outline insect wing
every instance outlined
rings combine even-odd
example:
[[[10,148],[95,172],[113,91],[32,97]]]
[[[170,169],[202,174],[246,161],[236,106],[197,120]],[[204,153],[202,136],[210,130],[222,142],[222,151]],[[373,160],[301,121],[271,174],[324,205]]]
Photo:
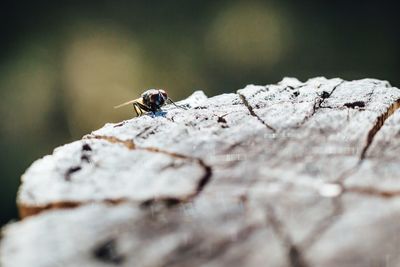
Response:
[[[134,102],[141,102],[140,100],[142,99],[140,98],[136,98],[138,99],[131,100],[116,106],[114,106],[115,109],[118,108],[134,103]]]

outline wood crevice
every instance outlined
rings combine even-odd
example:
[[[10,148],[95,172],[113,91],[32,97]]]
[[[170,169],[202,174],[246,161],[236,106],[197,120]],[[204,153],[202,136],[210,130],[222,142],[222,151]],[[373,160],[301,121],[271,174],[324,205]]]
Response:
[[[353,186],[347,187],[344,185],[344,181],[353,174],[357,172],[359,169],[366,156],[366,152],[372,143],[374,138],[382,127],[384,123],[396,110],[400,108],[400,98],[393,103],[389,107],[386,111],[378,117],[374,125],[368,133],[367,142],[363,149],[358,162],[356,165],[342,173],[337,180],[337,183],[342,187],[342,193],[334,199],[334,209],[333,213],[321,222],[310,236],[303,241],[302,248],[304,250],[308,249],[318,241],[319,237],[331,227],[340,217],[343,212],[341,201],[342,196],[347,193],[353,193],[385,198],[391,198],[400,196],[400,190],[381,190],[371,187],[361,187]]]
[[[341,216],[343,212],[342,200],[343,192],[336,197],[332,199],[333,210],[332,211],[329,215],[324,218],[319,222],[316,225],[309,235],[302,241],[300,246],[304,251],[308,250],[319,240],[322,235],[334,225]]]
[[[334,86],[330,92],[324,91],[319,95],[316,96],[318,97],[314,100],[314,104],[312,110],[308,115],[304,117],[303,121],[300,122],[298,126],[299,127],[300,127],[306,123],[310,118],[314,116],[317,111],[321,108],[322,108],[322,105],[326,99],[330,97],[334,92],[337,88],[345,82],[344,79]]]
[[[249,111],[250,114],[258,119],[265,127],[274,132],[276,132],[276,129],[269,125],[263,120],[262,120],[260,116],[259,116],[255,113],[253,108],[248,102],[245,96],[238,92],[237,93],[245,106],[246,106]]]
[[[389,106],[385,112],[378,116],[373,126],[368,132],[366,142],[361,151],[358,162],[352,167],[344,171],[340,174],[336,180],[337,183],[341,185],[344,191],[349,190],[344,187],[344,181],[353,174],[357,172],[360,168],[364,161],[366,157],[367,152],[373,141],[375,137],[382,127],[387,119],[392,115],[393,115],[396,110],[400,108],[400,99],[398,99]]]
[[[290,235],[283,222],[280,221],[274,209],[270,204],[267,207],[266,219],[269,226],[270,225],[273,231],[284,247],[286,248],[288,261],[291,267],[307,267],[309,266],[306,262],[304,258],[304,253],[293,241]]]
[[[347,193],[351,193],[365,195],[374,197],[389,198],[400,197],[400,190],[393,190],[379,189],[371,187],[355,186],[349,186],[344,188],[346,194]]]
[[[387,119],[398,109],[400,108],[400,99],[397,99],[397,100],[393,102],[383,114],[382,114],[377,118],[375,123],[371,129],[369,130],[365,146],[363,148],[360,157],[360,161],[364,160],[366,156],[366,154],[376,135],[382,127]]]
[[[199,180],[196,189],[189,197],[180,199],[172,199],[168,198],[162,199],[150,199],[144,202],[145,206],[147,206],[146,203],[163,202],[171,203],[180,202],[186,202],[192,199],[198,195],[209,182],[212,176],[213,171],[211,166],[205,163],[203,159],[189,156],[177,153],[164,150],[154,147],[140,147],[135,144],[133,140],[122,140],[118,138],[111,136],[93,135],[89,135],[84,138],[89,139],[99,139],[114,143],[122,144],[127,148],[131,150],[143,150],[155,153],[159,153],[167,155],[176,158],[183,159],[196,162],[204,171],[203,176]]]

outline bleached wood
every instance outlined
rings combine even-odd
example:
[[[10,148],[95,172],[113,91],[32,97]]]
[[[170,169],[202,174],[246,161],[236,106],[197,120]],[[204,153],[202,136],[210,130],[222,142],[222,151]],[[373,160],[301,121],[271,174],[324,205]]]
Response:
[[[25,172],[18,197],[18,203],[22,216],[36,215],[4,228],[0,251],[2,266],[87,266],[300,266],[400,266],[399,242],[397,236],[400,213],[400,162],[398,158],[400,145],[400,90],[383,81],[371,79],[347,81],[319,77],[303,82],[287,77],[278,84],[263,86],[250,85],[234,93],[207,98],[200,90],[181,102],[188,110],[167,106],[161,113],[139,117],[115,124],[108,124],[80,140],[56,149],[53,154],[37,161]]]

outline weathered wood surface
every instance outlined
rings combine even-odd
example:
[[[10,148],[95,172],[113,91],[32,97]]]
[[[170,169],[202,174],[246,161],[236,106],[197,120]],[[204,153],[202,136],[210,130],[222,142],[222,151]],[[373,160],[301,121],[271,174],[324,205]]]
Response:
[[[400,112],[400,90],[383,81],[368,79],[348,82],[338,79],[315,78],[303,83],[295,79],[286,78],[276,85],[260,86],[250,85],[234,94],[226,94],[208,98],[200,91],[179,103],[188,106],[188,111],[166,106],[164,114],[139,117],[116,124],[109,124],[77,141],[56,149],[53,154],[37,161],[25,172],[18,197],[18,203],[22,217],[34,215],[4,228],[0,248],[1,266],[296,266],[400,266]]]

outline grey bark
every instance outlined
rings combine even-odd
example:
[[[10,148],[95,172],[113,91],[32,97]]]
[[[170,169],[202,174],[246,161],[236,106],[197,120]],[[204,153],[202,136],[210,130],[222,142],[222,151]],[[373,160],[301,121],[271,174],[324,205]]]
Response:
[[[167,106],[163,113],[135,118],[116,124],[109,124],[73,143],[57,148],[54,153],[35,162],[23,176],[18,198],[18,204],[23,220],[4,227],[0,246],[1,266],[229,266],[400,266],[400,163],[400,90],[383,81],[368,79],[353,81],[337,79],[314,78],[303,83],[293,78],[286,78],[276,85],[258,86],[250,85],[234,93],[207,98],[201,91],[178,103],[187,106],[188,110]]]

